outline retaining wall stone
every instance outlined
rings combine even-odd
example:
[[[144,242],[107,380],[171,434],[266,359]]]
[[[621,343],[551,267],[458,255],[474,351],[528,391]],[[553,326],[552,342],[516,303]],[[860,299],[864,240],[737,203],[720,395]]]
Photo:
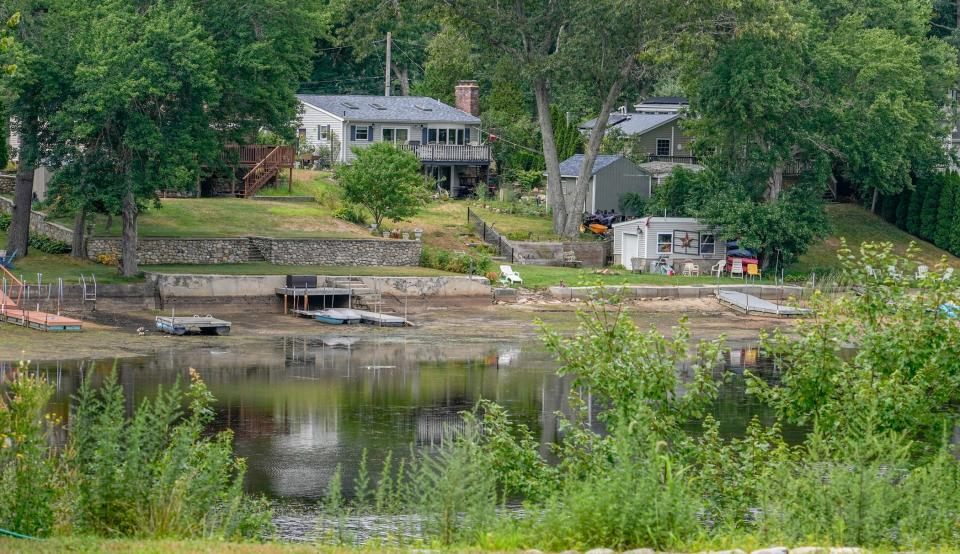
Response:
[[[65,226],[55,223],[46,220],[46,215],[35,211],[31,211],[30,220],[30,231],[35,234],[55,239],[70,244],[72,241],[73,231]],[[8,199],[0,197],[0,213],[12,214],[13,208],[13,202]]]

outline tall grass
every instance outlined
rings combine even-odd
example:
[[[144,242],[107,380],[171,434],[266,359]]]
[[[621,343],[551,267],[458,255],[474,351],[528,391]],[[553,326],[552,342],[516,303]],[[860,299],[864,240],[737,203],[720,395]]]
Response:
[[[17,532],[45,536],[56,533],[116,537],[159,538],[210,538],[231,539],[260,537],[270,531],[270,514],[262,502],[246,498],[241,487],[246,463],[234,456],[230,431],[208,436],[205,431],[213,416],[213,397],[197,373],[191,369],[191,382],[185,391],[178,385],[159,391],[153,400],[144,400],[131,417],[127,417],[124,392],[113,373],[100,388],[92,389],[88,378],[82,384],[69,420],[69,442],[60,452],[51,445],[47,433],[57,422],[41,415],[51,392],[49,384],[21,372],[7,389],[6,397],[0,404],[0,477],[4,486],[0,492],[0,525]]]

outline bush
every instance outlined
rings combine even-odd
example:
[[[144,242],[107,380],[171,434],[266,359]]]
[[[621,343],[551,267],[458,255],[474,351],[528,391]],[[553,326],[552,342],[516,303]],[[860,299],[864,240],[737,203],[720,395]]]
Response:
[[[0,213],[0,231],[7,231],[12,223],[12,217],[9,215]]]
[[[66,254],[71,252],[72,246],[68,243],[48,237],[31,234],[29,240],[30,247],[41,252],[49,254]]]
[[[421,253],[420,266],[457,273],[484,274],[492,268],[493,262],[491,256],[485,252],[473,252],[455,253],[441,249],[435,249],[425,246]]]
[[[116,254],[110,253],[105,253],[97,255],[96,259],[97,263],[111,267],[115,267],[119,265],[119,258]]]
[[[353,204],[346,204],[334,210],[333,215],[336,218],[358,225],[366,225],[367,221],[367,214],[363,207]]]
[[[528,192],[535,188],[539,187],[544,183],[544,178],[541,171],[537,170],[517,170],[515,173],[515,180],[517,184],[523,191]]]

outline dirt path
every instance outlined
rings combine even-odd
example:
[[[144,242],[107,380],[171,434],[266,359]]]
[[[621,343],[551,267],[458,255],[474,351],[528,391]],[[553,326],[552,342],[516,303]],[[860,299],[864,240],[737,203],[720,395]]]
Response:
[[[525,296],[516,304],[491,304],[486,301],[452,302],[442,303],[434,301],[409,306],[409,317],[418,326],[411,328],[380,328],[365,326],[329,327],[305,318],[299,318],[268,309],[242,310],[228,306],[202,308],[203,313],[213,313],[234,323],[229,337],[188,336],[174,337],[153,331],[154,313],[146,310],[118,311],[102,311],[84,314],[85,328],[81,333],[45,333],[9,325],[0,325],[0,360],[53,360],[142,356],[152,354],[161,349],[251,344],[281,336],[322,336],[334,332],[339,335],[399,335],[441,340],[448,338],[485,340],[505,338],[536,341],[540,322],[563,333],[574,333],[577,327],[577,312],[588,307],[582,303],[561,302],[536,296]],[[668,335],[681,317],[687,317],[694,339],[709,338],[725,335],[730,342],[748,342],[756,340],[761,329],[792,326],[791,320],[740,316],[724,309],[711,299],[631,300],[624,309],[641,326],[653,325]]]

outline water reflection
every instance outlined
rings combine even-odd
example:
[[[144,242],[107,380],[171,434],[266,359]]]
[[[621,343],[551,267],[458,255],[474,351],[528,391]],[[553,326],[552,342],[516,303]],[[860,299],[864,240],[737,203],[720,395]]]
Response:
[[[556,363],[538,343],[449,341],[431,342],[408,338],[364,338],[331,336],[322,339],[284,338],[255,347],[165,351],[153,357],[113,361],[31,364],[30,370],[46,375],[57,389],[50,408],[67,421],[69,402],[85,373],[99,384],[115,367],[126,394],[128,412],[145,397],[155,394],[158,385],[171,386],[179,379],[187,383],[187,367],[198,369],[217,399],[215,430],[233,429],[237,453],[248,460],[247,490],[276,498],[310,502],[322,496],[336,467],[341,464],[347,484],[353,480],[362,451],[367,448],[371,470],[376,471],[389,451],[396,457],[440,440],[445,426],[460,424],[459,412],[471,409],[481,397],[503,404],[517,420],[527,425],[541,441],[541,451],[546,457],[558,434],[557,412],[567,411],[566,398],[572,378],[556,376]],[[754,415],[769,425],[773,414],[744,394],[742,372],[746,367],[775,379],[773,368],[754,349],[744,348],[731,350],[725,367],[731,371],[712,410],[725,436],[739,435]],[[13,365],[0,366],[0,381],[11,377]]]

